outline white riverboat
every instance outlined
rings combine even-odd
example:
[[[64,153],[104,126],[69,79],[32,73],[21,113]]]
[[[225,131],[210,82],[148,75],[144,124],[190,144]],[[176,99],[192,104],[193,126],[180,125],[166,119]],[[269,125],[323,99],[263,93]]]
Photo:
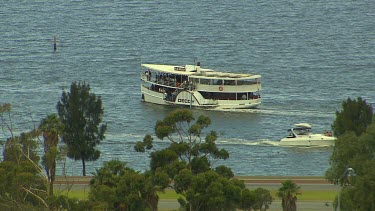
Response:
[[[209,69],[201,68],[199,62],[195,65],[186,65],[182,66],[155,64],[142,64],[141,81],[141,92],[143,101],[151,103],[164,105],[185,106],[207,108],[236,109],[255,108],[261,104],[261,99],[260,94],[261,88],[260,75],[252,74],[244,74],[220,72]]]
[[[311,147],[317,147],[332,146],[334,145],[335,137],[332,136],[332,131],[326,132],[322,134],[314,134],[312,131],[312,127],[310,124],[306,123],[298,123],[300,124],[295,124],[292,128],[288,130],[288,136],[280,140],[280,146],[290,146]]]

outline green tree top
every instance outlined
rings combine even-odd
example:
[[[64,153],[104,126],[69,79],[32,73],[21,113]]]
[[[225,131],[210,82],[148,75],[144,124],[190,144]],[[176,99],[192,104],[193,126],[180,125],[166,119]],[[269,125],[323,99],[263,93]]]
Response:
[[[359,96],[357,100],[353,100],[349,98],[345,101],[343,101],[342,106],[342,111],[336,111],[336,118],[332,124],[332,128],[336,137],[342,136],[345,132],[352,131],[358,136],[365,131],[368,125],[371,124],[373,116],[373,110],[372,106],[366,103],[366,100],[364,100]]]
[[[57,108],[59,116],[64,126],[62,137],[63,142],[67,144],[68,148],[68,157],[73,159],[82,161],[83,171],[83,176],[86,176],[85,161],[96,161],[100,156],[100,151],[95,148],[105,138],[104,134],[107,128],[107,124],[101,124],[104,111],[101,98],[90,92],[90,86],[84,82],[73,82],[70,88],[70,92],[63,91],[61,99],[57,104]]]
[[[282,182],[282,188],[281,186],[276,194],[278,197],[282,199],[282,205],[283,211],[296,211],[296,207],[297,195],[301,194],[300,192],[300,188],[297,184],[290,180],[285,180],[287,181]]]
[[[89,196],[90,201],[94,204],[93,210],[101,210],[105,209],[114,210],[147,210],[156,211],[158,203],[159,197],[157,196],[158,186],[153,183],[153,179],[149,173],[150,172],[140,173],[126,166],[126,163],[116,160],[112,160],[108,162],[105,162],[103,167],[97,169],[92,180],[90,182],[91,189]]]
[[[208,127],[211,123],[211,120],[207,117],[202,115],[194,122],[195,119],[191,111],[187,109],[178,109],[168,114],[163,120],[156,121],[155,129],[155,133],[158,138],[162,140],[166,138],[171,142],[170,146],[165,149],[151,153],[151,170],[155,170],[159,167],[166,167],[166,164],[170,164],[178,160],[187,164],[188,168],[192,170],[195,174],[206,171],[211,167],[212,161],[220,159],[226,159],[229,157],[229,153],[224,149],[218,149],[215,142],[217,138],[216,132],[212,131],[207,134],[205,138],[202,138],[203,129]],[[153,140],[150,135],[146,135],[143,142],[138,142],[135,147],[135,151],[144,152],[146,147],[148,149],[153,149]],[[169,171],[174,173],[177,169],[173,170]]]

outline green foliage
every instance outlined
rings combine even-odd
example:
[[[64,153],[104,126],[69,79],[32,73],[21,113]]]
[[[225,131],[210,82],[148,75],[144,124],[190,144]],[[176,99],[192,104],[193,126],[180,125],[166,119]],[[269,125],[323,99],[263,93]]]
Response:
[[[241,193],[241,206],[240,208],[244,210],[249,210],[249,211],[253,210],[257,210],[264,211],[268,209],[269,209],[269,205],[271,204],[273,199],[272,198],[270,191],[267,190],[262,188],[258,188],[256,189],[251,191],[248,189],[244,189]]]
[[[52,196],[52,189],[53,185],[48,186],[49,180],[55,166],[55,159],[58,153],[57,147],[59,130],[61,126],[56,115],[51,115],[42,120],[38,130],[33,130],[29,132],[23,132],[18,136],[13,136],[13,127],[10,113],[11,105],[9,104],[0,105],[0,120],[2,124],[11,134],[4,145],[3,150],[4,161],[0,163],[0,210],[52,210],[56,209],[79,210],[89,210],[77,205],[83,204],[76,201],[70,202],[71,206],[65,206],[67,201],[72,201],[67,199],[62,201],[60,197]],[[40,158],[37,152],[38,145],[37,141],[42,133],[43,136],[45,153],[42,159],[42,163],[46,168],[47,177],[43,172],[42,168],[39,164]],[[8,117],[5,119],[4,112],[8,112]]]
[[[254,204],[255,206],[256,201],[255,200],[256,196],[254,191],[250,191],[249,189],[244,189],[241,193],[241,205],[240,207],[242,210],[249,211],[253,210]],[[254,210],[258,210],[256,209],[254,209]]]
[[[49,209],[52,210],[63,210],[76,211],[89,210],[93,210],[93,204],[85,200],[79,200],[75,198],[71,198],[65,195],[50,195],[47,200],[49,205]]]
[[[8,138],[4,148],[4,161],[0,163],[0,210],[14,210],[23,209],[28,210],[37,208],[42,209],[48,207],[46,200],[47,195],[45,181],[43,176],[41,173],[41,169],[38,165],[39,157],[36,152],[36,143],[34,139],[37,133],[33,131],[29,133],[23,133],[19,136]]]
[[[332,183],[341,185],[340,198],[341,210],[375,210],[375,123],[372,118],[373,116],[373,110],[371,106],[367,104],[365,100],[359,98],[356,100],[349,99],[343,102],[343,111],[336,113],[336,118],[332,126],[337,133],[338,137],[335,142],[334,148],[329,160],[330,166],[326,172],[325,176]],[[349,168],[355,170],[348,172]]]
[[[253,209],[256,210],[264,211],[268,209],[269,209],[269,205],[271,204],[273,199],[270,193],[270,191],[262,188],[258,188],[254,190],[255,200],[255,204],[254,202]]]
[[[150,166],[152,178],[161,178],[157,175],[162,175],[162,180],[165,188],[169,183],[177,193],[183,195],[178,200],[181,206],[187,210],[235,210],[240,207],[252,209],[256,199],[253,192],[249,195],[243,181],[233,179],[234,174],[229,167],[223,166],[218,166],[213,171],[213,163],[218,160],[229,158],[229,153],[224,149],[219,149],[216,144],[217,134],[215,131],[208,132],[203,139],[203,130],[211,124],[211,120],[207,117],[201,116],[194,122],[195,119],[191,111],[186,109],[179,109],[170,113],[162,120],[156,121],[155,130],[156,137],[162,140],[166,139],[170,141],[170,145],[166,148],[154,151],[150,155]],[[146,135],[142,142],[136,143],[134,149],[139,152],[144,152],[153,148],[153,140],[151,135]],[[258,200],[263,200],[261,204],[268,207],[266,197],[259,196]]]
[[[129,210],[144,210],[148,208],[152,210],[157,210],[158,198],[156,192],[159,191],[158,187],[165,188],[166,180],[167,176],[161,172],[157,173],[155,177],[150,177],[153,175],[148,172],[143,174],[135,171],[133,169],[126,167],[126,163],[116,160],[111,160],[113,161],[106,162],[102,168],[98,169],[90,183],[91,188],[89,196],[90,201],[93,206],[93,209],[99,209],[120,210],[124,209]]]
[[[348,167],[352,167],[354,164],[353,162],[357,159],[362,156],[361,149],[362,147],[358,137],[352,132],[348,132],[336,139],[334,148],[331,155],[329,160],[330,166],[325,174],[327,179],[331,182],[337,185],[338,184],[343,185],[345,182],[345,177],[342,176],[344,172]]]
[[[152,153],[151,154],[151,158],[150,165],[151,171],[156,171],[157,168],[162,167],[167,167],[168,165],[172,165],[175,163],[173,162],[178,160],[178,156],[176,152],[169,149],[161,149],[163,150],[156,151]]]
[[[280,187],[277,193],[276,193],[279,198],[281,198],[283,211],[296,211],[296,207],[297,195],[301,194],[300,192],[300,188],[297,184],[290,180],[285,180],[287,181],[282,182],[282,187]]]
[[[70,92],[63,91],[61,99],[57,104],[58,114],[64,126],[62,137],[63,142],[68,146],[68,157],[73,159],[82,161],[83,171],[83,176],[86,176],[85,165],[85,161],[96,161],[100,156],[100,151],[96,149],[96,145],[100,143],[105,137],[104,134],[107,128],[107,124],[101,124],[104,111],[102,107],[102,102],[101,98],[90,92],[90,87],[87,83],[73,82],[70,88]]]
[[[341,210],[349,210],[354,207],[354,210],[375,210],[375,122],[372,122],[372,124],[368,125],[365,131],[359,135],[355,134],[355,132],[348,132],[337,138],[330,160],[330,167],[326,172],[326,178],[332,183],[341,185]],[[351,167],[354,171],[349,174],[346,170]]]
[[[36,131],[32,131],[30,132],[26,132],[22,133],[18,136],[8,138],[5,144],[3,152],[4,161],[12,161],[18,164],[21,160],[22,161],[30,160],[36,163],[38,163],[40,159],[40,158],[37,154],[36,150],[38,146],[34,139],[39,135]]]
[[[145,148],[146,149],[148,150],[153,148],[153,137],[152,139],[151,135],[146,135],[144,138],[143,142],[137,142],[135,146],[134,147],[135,151],[140,152],[145,152]]]
[[[338,198],[337,196],[333,204],[335,210],[346,211],[365,210],[373,211],[372,210],[374,209],[357,209],[352,196],[354,195],[353,189],[349,187],[340,190],[340,209],[338,209]]]
[[[56,114],[51,114],[42,120],[39,126],[39,129],[42,133],[44,141],[43,144],[44,150],[44,154],[42,158],[42,163],[45,169],[48,179],[49,184],[48,195],[53,195],[53,185],[55,180],[56,168],[56,160],[59,154],[59,151],[57,146],[59,141],[59,136],[62,132],[64,127],[60,120]]]
[[[241,203],[244,198],[241,194],[242,192],[248,190],[244,188],[244,184],[237,181],[228,180],[227,178],[223,177],[215,172],[210,170],[196,175],[184,173],[190,175],[188,178],[179,180],[190,183],[191,184],[186,184],[186,188],[184,188],[186,193],[186,201],[182,199],[179,199],[181,206],[189,207],[193,210],[235,210],[241,206]],[[183,175],[183,173],[178,175]]]
[[[156,121],[155,129],[155,133],[158,138],[164,140],[166,137],[171,143],[169,147],[152,153],[150,166],[152,171],[158,168],[167,168],[171,164],[175,165],[175,161],[183,162],[187,164],[187,168],[191,169],[196,174],[207,171],[211,168],[212,161],[220,159],[226,159],[229,157],[229,153],[224,149],[219,150],[216,145],[217,134],[213,131],[207,134],[206,138],[202,139],[202,135],[203,129],[207,127],[211,124],[211,120],[207,117],[203,116],[199,116],[197,120],[193,123],[195,119],[191,111],[186,109],[178,109],[168,114],[163,120]],[[146,135],[143,142],[138,142],[135,147],[136,151],[144,152],[147,145],[150,150],[152,147],[152,139],[150,135]]]
[[[371,105],[367,104],[365,100],[360,97],[359,96],[357,100],[353,100],[349,98],[342,103],[342,108],[341,112],[336,111],[336,118],[332,125],[332,128],[336,137],[340,136],[347,132],[352,131],[358,136],[362,134],[366,129],[369,124],[371,124],[373,115],[373,110]]]
[[[220,175],[228,179],[230,179],[234,177],[234,173],[232,172],[230,168],[223,165],[222,165],[220,166],[219,166],[215,168],[215,172],[216,172]]]
[[[11,104],[7,103],[3,104],[0,104],[0,120],[1,126],[3,129],[4,134],[5,132],[4,128],[10,132],[12,138],[13,136],[13,132],[12,123],[10,117],[11,108],[12,108]],[[8,118],[6,116],[7,114]]]

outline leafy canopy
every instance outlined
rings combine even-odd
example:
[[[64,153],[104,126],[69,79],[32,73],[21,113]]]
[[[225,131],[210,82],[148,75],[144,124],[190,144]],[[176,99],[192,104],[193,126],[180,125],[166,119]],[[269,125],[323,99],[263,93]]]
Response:
[[[342,111],[336,111],[336,118],[332,124],[332,128],[336,137],[338,137],[342,135],[346,132],[352,131],[358,136],[365,131],[368,125],[371,124],[373,115],[373,110],[372,106],[366,103],[366,100],[364,100],[359,96],[356,101],[349,98],[345,101],[343,101],[342,106]]]
[[[330,166],[324,176],[332,183],[341,185],[341,209],[344,210],[374,210],[375,208],[375,122],[373,116],[373,108],[359,97],[356,101],[349,99],[343,102],[343,110],[340,112],[336,112],[336,118],[332,126],[338,138],[335,141],[335,145],[329,160]]]
[[[360,208],[359,210],[373,210],[375,207],[375,134],[375,122],[367,127],[366,131],[359,136],[356,136],[354,132],[349,132],[341,136],[337,139],[331,156],[329,161],[330,163],[330,167],[326,172],[325,176],[331,183],[340,184],[343,195],[347,200],[343,203],[347,203],[348,205]],[[348,167],[354,170],[350,172],[347,172]],[[348,193],[348,197],[344,195]]]
[[[167,176],[168,183],[176,192],[185,197],[178,200],[182,207],[191,210],[235,210],[242,207],[249,209],[253,209],[255,197],[254,194],[241,194],[247,191],[243,182],[233,178],[234,175],[230,168],[223,166],[219,166],[213,167],[216,161],[229,158],[229,153],[224,149],[219,149],[216,144],[217,137],[217,133],[213,131],[208,132],[205,137],[203,131],[211,124],[211,120],[207,117],[202,115],[195,119],[191,111],[186,109],[178,109],[165,116],[165,118],[156,122],[155,129],[155,133],[156,137],[162,140],[167,140],[171,143],[166,148],[155,150],[150,153],[150,173],[155,177],[157,174]],[[142,142],[137,142],[133,149],[139,152],[143,152],[154,149],[153,140],[152,135],[146,135]]]
[[[159,199],[156,192],[161,190],[157,187],[162,187],[165,183],[166,177],[161,174],[155,174],[155,177],[151,177],[150,172],[140,173],[126,166],[126,163],[116,160],[112,160],[104,163],[104,166],[97,170],[93,178],[90,183],[91,188],[89,196],[92,209],[127,210],[147,210],[146,208],[153,210],[157,210],[158,201]]]

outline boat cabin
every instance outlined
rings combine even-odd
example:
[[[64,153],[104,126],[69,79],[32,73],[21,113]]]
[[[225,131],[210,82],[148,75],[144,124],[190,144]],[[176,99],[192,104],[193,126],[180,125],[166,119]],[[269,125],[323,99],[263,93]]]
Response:
[[[300,124],[295,124],[293,128],[289,129],[288,130],[288,134],[287,138],[296,138],[298,136],[304,135],[308,135],[312,133],[312,126],[307,123],[298,123]]]

